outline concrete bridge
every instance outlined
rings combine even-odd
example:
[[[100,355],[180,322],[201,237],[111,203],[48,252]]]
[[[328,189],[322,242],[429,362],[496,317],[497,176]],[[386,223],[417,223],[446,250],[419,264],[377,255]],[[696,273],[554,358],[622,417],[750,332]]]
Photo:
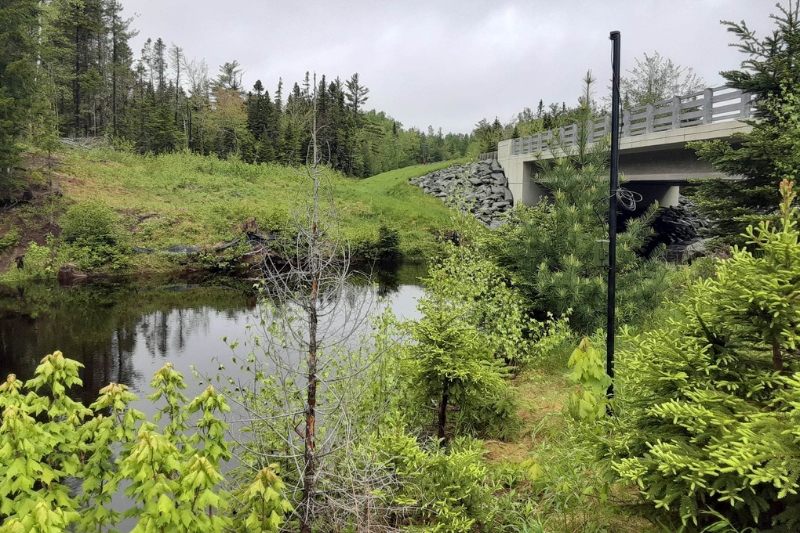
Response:
[[[735,132],[748,132],[752,128],[741,120],[751,117],[753,105],[751,97],[748,93],[726,87],[718,87],[622,111],[619,167],[626,180],[625,187],[643,195],[642,203],[646,206],[657,200],[663,206],[677,205],[680,185],[694,178],[723,177],[707,163],[699,161],[693,151],[685,149],[688,141],[727,139]],[[498,146],[497,160],[504,169],[515,204],[534,205],[547,192],[535,179],[541,167],[538,162],[560,156],[576,147],[579,132],[577,123],[569,126],[526,137],[501,141]],[[588,132],[589,142],[597,142],[610,136],[610,115],[592,121]]]

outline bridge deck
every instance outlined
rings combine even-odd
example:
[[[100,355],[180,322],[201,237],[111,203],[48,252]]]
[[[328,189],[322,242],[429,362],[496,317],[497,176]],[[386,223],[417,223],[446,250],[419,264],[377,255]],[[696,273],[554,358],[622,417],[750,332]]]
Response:
[[[750,94],[723,86],[715,88],[709,88],[699,92],[624,110],[621,119],[621,142],[627,138],[642,136],[650,137],[655,134],[679,131],[683,129],[689,129],[695,132],[701,132],[700,126],[741,121],[750,117],[752,113],[753,102]],[[577,123],[572,125],[524,137],[511,139],[511,154],[516,155],[541,153],[575,146],[579,140],[579,129]],[[604,116],[593,120],[589,128],[589,142],[594,142],[604,139],[610,135],[610,116]]]
[[[753,101],[749,94],[723,87],[706,89],[701,92],[623,111],[620,144],[620,171],[630,183],[664,205],[670,205],[678,201],[679,186],[690,179],[716,177],[723,177],[706,162],[699,161],[693,152],[685,149],[686,142],[729,138],[733,133],[750,131],[752,127],[743,121],[752,115]],[[538,171],[536,161],[551,159],[574,149],[580,139],[578,125],[573,125],[527,137],[501,141],[498,146],[497,159],[504,169],[515,203],[534,204],[545,191],[535,183],[535,176]],[[592,122],[589,140],[595,142],[606,139],[610,134],[610,118],[602,117]]]

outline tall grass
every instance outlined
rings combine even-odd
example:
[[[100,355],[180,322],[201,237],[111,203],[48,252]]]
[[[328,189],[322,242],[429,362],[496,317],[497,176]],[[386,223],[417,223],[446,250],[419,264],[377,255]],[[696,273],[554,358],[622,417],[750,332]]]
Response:
[[[303,170],[272,164],[249,164],[237,159],[221,160],[215,157],[184,153],[156,156],[145,156],[105,149],[81,153],[74,153],[67,157],[62,189],[69,200],[80,202],[92,199],[99,200],[122,214],[133,236],[133,245],[151,248],[164,248],[179,244],[197,245],[218,243],[234,237],[245,220],[255,216],[262,231],[275,231],[282,227],[289,215],[294,197],[302,192]],[[441,201],[408,184],[409,179],[465,160],[429,165],[420,165],[392,171],[363,180],[348,178],[337,172],[327,171],[345,237],[358,248],[377,241],[379,227],[383,225],[398,230],[400,237],[400,251],[409,258],[422,258],[432,253],[435,246],[435,233],[451,228],[450,213]]]

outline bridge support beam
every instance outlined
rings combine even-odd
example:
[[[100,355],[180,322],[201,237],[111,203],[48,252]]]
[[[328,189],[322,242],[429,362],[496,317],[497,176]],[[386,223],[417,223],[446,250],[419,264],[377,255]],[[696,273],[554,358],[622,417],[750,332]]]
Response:
[[[662,183],[628,182],[621,185],[622,188],[631,190],[642,195],[642,199],[637,205],[636,211],[639,213],[657,201],[660,207],[669,207],[679,205],[680,186],[676,184]]]
[[[520,204],[531,206],[537,204],[540,197],[546,194],[546,190],[539,184],[534,181],[537,170],[535,162],[524,156],[515,156],[511,154],[511,140],[500,141],[498,148],[498,162],[503,167],[513,199],[515,206]]]

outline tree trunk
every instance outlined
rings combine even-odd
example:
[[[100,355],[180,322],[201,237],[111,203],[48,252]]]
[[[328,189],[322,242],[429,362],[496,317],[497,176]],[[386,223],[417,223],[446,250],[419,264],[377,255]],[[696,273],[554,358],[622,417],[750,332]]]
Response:
[[[773,337],[771,344],[772,346],[772,353],[774,370],[780,372],[784,374],[783,359],[779,338]]]
[[[311,292],[311,300],[309,308],[309,338],[307,399],[304,456],[304,475],[301,518],[301,533],[311,533],[311,520],[310,511],[314,491],[315,459],[315,420],[317,381],[316,371],[317,367],[317,327],[318,323],[317,308],[318,279],[313,280]],[[316,224],[313,232],[316,232]]]
[[[80,130],[80,104],[81,96],[80,91],[81,87],[80,82],[80,42],[79,27],[76,22],[75,33],[75,58],[74,71],[73,92],[74,120],[75,137]]]
[[[448,383],[446,378],[443,384],[443,393],[438,412],[438,438],[442,441],[441,443],[443,446],[446,436],[445,437],[446,414],[447,406],[449,398],[448,389]]]
[[[118,65],[117,21],[117,16],[115,12],[112,19],[112,63],[111,67],[112,77],[112,131],[115,138],[118,134],[117,109],[117,85]]]

